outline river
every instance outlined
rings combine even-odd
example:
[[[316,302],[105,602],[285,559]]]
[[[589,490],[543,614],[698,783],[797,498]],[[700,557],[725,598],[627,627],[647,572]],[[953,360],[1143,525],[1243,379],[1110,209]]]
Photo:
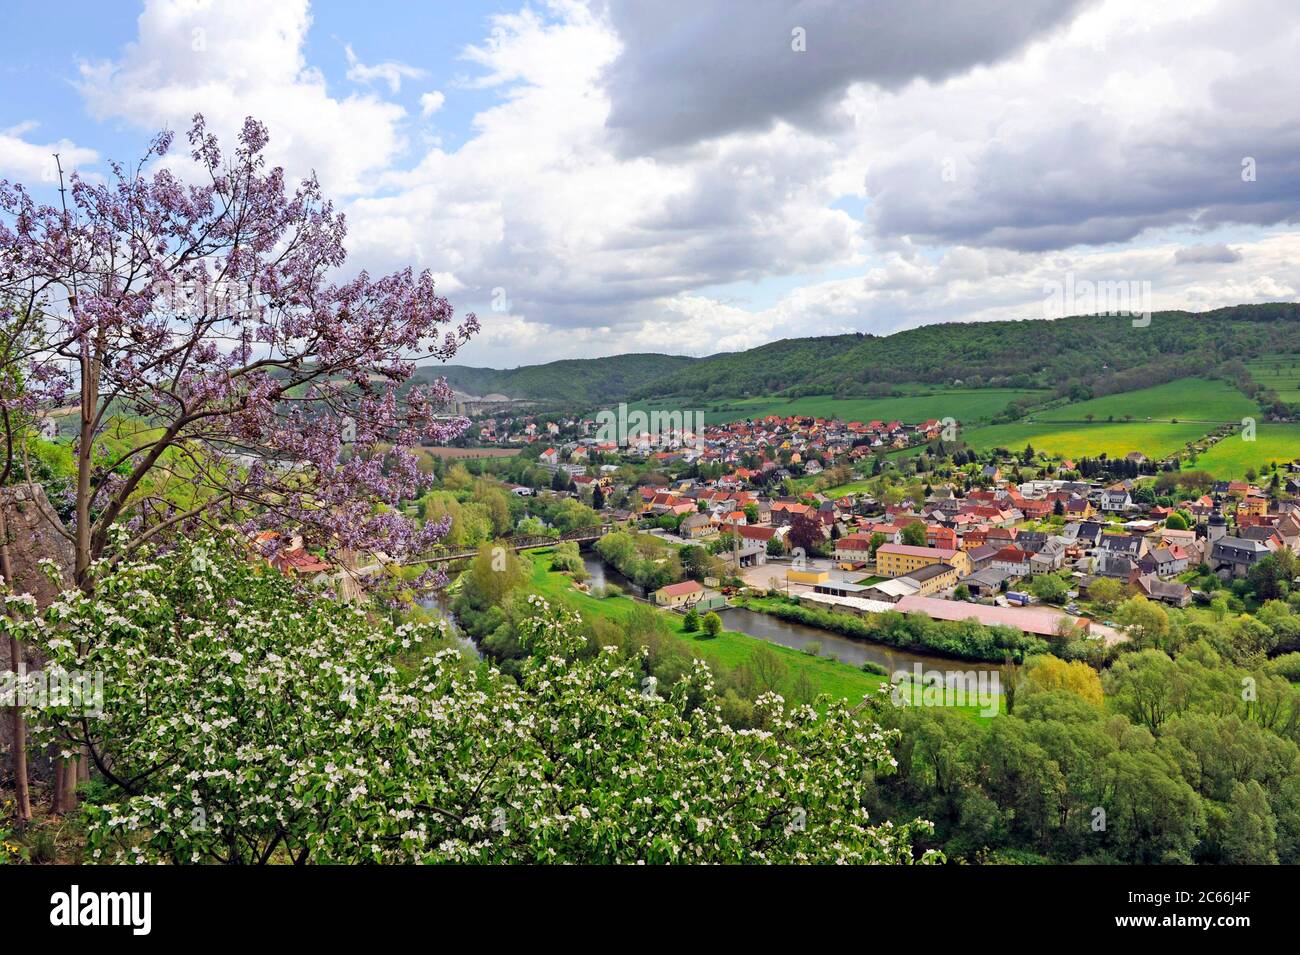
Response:
[[[418,601],[422,607],[435,612],[447,623],[449,634],[457,644],[468,649],[479,659],[483,658],[482,653],[474,641],[461,630],[454,614],[451,610],[445,593],[440,591],[433,597]]]
[[[820,644],[822,656],[835,658],[845,663],[859,667],[866,662],[878,663],[891,674],[899,670],[912,671],[915,664],[920,664],[923,669],[945,672],[987,668],[994,665],[956,660],[946,657],[899,649],[877,642],[853,639],[824,629],[813,627],[742,608],[731,608],[718,612],[726,629],[746,634],[761,640],[801,651],[814,644]],[[608,567],[595,552],[583,552],[584,565],[590,576],[588,583],[593,587],[615,584],[626,592],[640,592],[627,578],[612,567]]]

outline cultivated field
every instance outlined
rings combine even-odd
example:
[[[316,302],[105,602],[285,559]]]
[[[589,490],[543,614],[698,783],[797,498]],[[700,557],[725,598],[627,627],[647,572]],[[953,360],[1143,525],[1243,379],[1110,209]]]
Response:
[[[1247,469],[1252,469],[1258,474],[1264,474],[1272,462],[1282,465],[1300,457],[1300,424],[1264,424],[1258,425],[1254,441],[1245,441],[1239,434],[1224,438],[1186,467],[1209,472],[1217,478],[1228,480],[1245,478]]]
[[[1206,424],[1180,424],[1149,422],[1076,424],[1045,422],[1019,422],[1013,424],[982,427],[963,433],[962,438],[978,450],[1000,447],[1017,451],[1029,444],[1036,450],[1073,459],[1083,456],[1096,457],[1103,453],[1110,457],[1121,457],[1132,451],[1139,451],[1153,459],[1162,459],[1207,433]]]
[[[1061,422],[1153,421],[1201,422],[1222,423],[1257,414],[1258,406],[1234,387],[1224,381],[1197,379],[1185,379],[1130,392],[1116,394],[1033,413],[1027,420]]]

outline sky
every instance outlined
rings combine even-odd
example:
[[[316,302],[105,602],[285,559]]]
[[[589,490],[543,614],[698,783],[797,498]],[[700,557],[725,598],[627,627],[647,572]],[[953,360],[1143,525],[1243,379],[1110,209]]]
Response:
[[[934,322],[1050,318],[1078,303],[1055,294],[1067,282],[1128,282],[1147,308],[1201,311],[1241,302],[1296,301],[1300,291],[1300,12],[1292,0],[910,0],[817,0],[458,2],[255,0],[148,0],[142,3],[11,3],[0,75],[0,175],[52,199],[53,152],[82,176],[104,176],[111,160],[135,162],[158,129],[184,131],[197,111],[227,143],[248,114],[269,125],[271,158],[297,178],[314,171],[348,222],[349,270],[429,269],[459,312],[476,311],[483,329],[455,360],[495,367],[632,352],[707,355],[785,338],[859,331],[879,335]]]

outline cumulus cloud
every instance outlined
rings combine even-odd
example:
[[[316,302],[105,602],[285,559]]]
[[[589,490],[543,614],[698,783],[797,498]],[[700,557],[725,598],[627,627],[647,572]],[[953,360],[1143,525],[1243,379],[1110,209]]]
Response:
[[[34,120],[0,131],[0,179],[34,183],[57,183],[57,167],[54,154],[58,154],[65,176],[81,167],[93,165],[100,158],[95,150],[78,146],[66,138],[51,142],[39,143],[30,141],[39,126]]]
[[[81,63],[80,89],[93,116],[124,119],[145,130],[184,129],[195,111],[203,111],[212,129],[228,140],[250,114],[268,124],[272,134],[271,157],[297,173],[317,170],[325,186],[336,195],[366,191],[371,175],[390,167],[405,146],[399,125],[405,110],[371,95],[331,96],[322,73],[304,60],[303,45],[310,22],[307,0],[284,0],[274,3],[251,0],[146,0],[138,21],[138,37],[114,60]]]
[[[445,102],[445,97],[443,93],[439,91],[430,91],[421,95],[419,100],[422,117],[427,118],[442,108]]]
[[[1196,245],[1179,248],[1175,253],[1175,264],[1204,263],[1229,263],[1241,261],[1243,253],[1222,243],[1216,244]]]
[[[1282,91],[1300,86],[1300,37],[1293,31],[1275,29],[1286,5],[1270,0],[1232,4],[1202,2],[1132,6],[1114,2],[1086,11],[1068,28],[1015,59],[940,85],[918,84],[890,97],[851,96],[848,108],[871,130],[866,139],[885,148],[874,152],[866,178],[873,228],[880,236],[907,236],[933,244],[964,243],[1032,250],[1128,241],[1150,230],[1177,226],[1206,231],[1222,226],[1292,224],[1300,217],[1300,112]]]
[[[763,129],[778,119],[804,127],[824,122],[850,84],[864,82],[894,90],[918,78],[942,80],[1006,56],[1049,29],[1068,20],[1082,5],[1081,0],[1026,0],[1013,4],[990,0],[915,0],[909,3],[873,0],[845,3],[834,0],[749,0],[741,11],[727,4],[701,4],[692,0],[660,0],[652,5],[632,0],[610,0],[609,11],[624,48],[609,70],[608,83],[613,102],[609,125],[620,133],[624,150],[634,152],[687,145],[733,131]]]
[[[758,2],[726,18],[704,5],[555,0],[490,17],[483,38],[463,50],[472,72],[449,81],[496,95],[460,136],[408,144],[403,130],[420,126],[388,97],[434,64],[349,61],[355,87],[333,90],[304,54],[311,17],[305,1],[210,3],[147,0],[136,40],[110,61],[82,65],[82,90],[93,113],[147,129],[183,127],[197,108],[226,136],[250,113],[269,123],[274,158],[296,175],[315,169],[348,216],[352,263],[378,271],[410,264],[434,270],[459,307],[479,309],[485,331],[464,360],[499,365],[630,351],[710,353],[785,337],[856,330],[883,332],[930,322],[1043,316],[1043,284],[1073,270],[1081,279],[1150,281],[1156,309],[1296,297],[1300,239],[1291,231],[1300,198],[1300,35],[1274,27],[1286,13],[1282,0],[1183,0],[943,4],[846,4]],[[417,97],[423,119],[443,108],[443,93],[432,89]],[[805,29],[806,53],[789,48],[795,26]]]

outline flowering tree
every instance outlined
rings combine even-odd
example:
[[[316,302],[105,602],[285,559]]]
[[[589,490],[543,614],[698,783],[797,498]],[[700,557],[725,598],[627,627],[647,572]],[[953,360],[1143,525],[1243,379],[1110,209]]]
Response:
[[[449,395],[445,383],[400,393],[419,358],[448,359],[478,326],[472,313],[456,326],[449,303],[436,293],[431,275],[407,270],[373,280],[365,271],[345,282],[332,277],[345,262],[343,217],[323,197],[314,176],[288,191],[282,169],[265,167],[266,129],[252,118],[245,122],[233,155],[226,158],[198,115],[189,134],[194,184],[163,165],[173,137],[158,135],[139,165],[129,171],[114,163],[110,181],[98,184],[73,175],[60,207],[38,204],[22,186],[0,181],[0,323],[18,330],[7,358],[20,366],[24,388],[6,398],[5,411],[75,404],[77,425],[74,521],[64,532],[74,547],[77,585],[90,587],[89,568],[102,555],[119,559],[158,537],[205,522],[302,529],[312,544],[341,551],[380,550],[395,556],[425,549],[445,529],[437,523],[418,528],[392,505],[418,493],[423,482],[410,450],[418,442],[440,442],[461,432],[465,422],[438,416]]]
[[[577,656],[582,639],[571,616],[536,601],[521,684],[464,664],[436,625],[378,625],[355,607],[304,599],[280,576],[205,541],[183,544],[165,561],[125,561],[97,578],[91,595],[73,588],[42,613],[20,601],[17,628],[67,671],[102,671],[108,688],[100,717],[86,716],[85,700],[45,707],[32,720],[38,737],[89,751],[114,795],[87,807],[90,856],[104,861],[239,862],[912,862],[911,840],[926,824],[870,825],[861,801],[867,777],[890,760],[886,734],[838,702],[787,710],[774,694],[761,699],[762,729],[735,731],[721,719],[704,663],[663,695],[611,647],[592,659]],[[404,654],[419,666],[394,665]]]

